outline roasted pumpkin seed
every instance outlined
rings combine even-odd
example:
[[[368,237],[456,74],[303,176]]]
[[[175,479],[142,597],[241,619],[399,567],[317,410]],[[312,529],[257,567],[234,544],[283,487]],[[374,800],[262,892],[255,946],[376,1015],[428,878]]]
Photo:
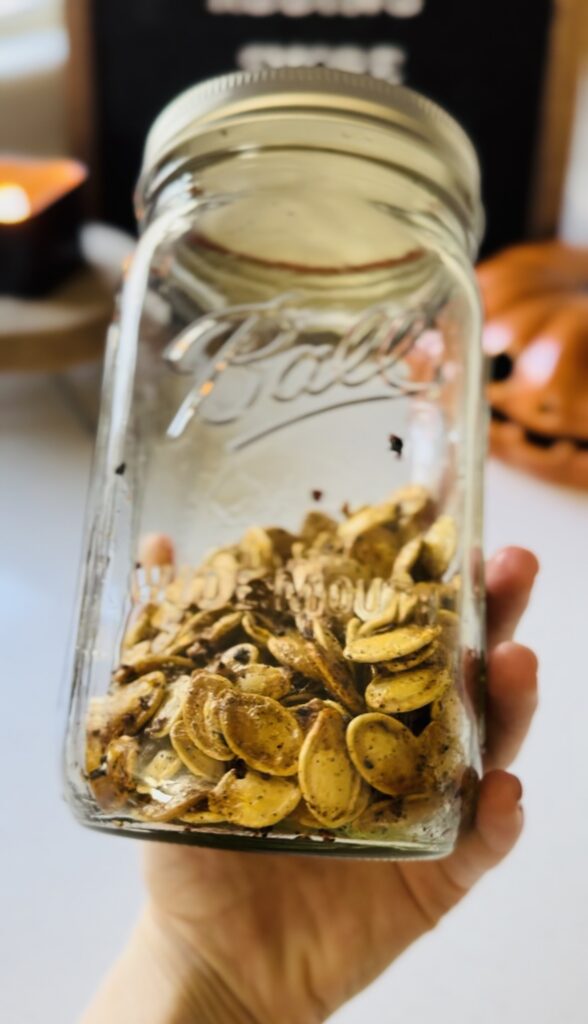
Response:
[[[145,734],[154,739],[164,738],[168,735],[174,723],[182,714],[183,703],[191,683],[191,678],[187,675],[183,675],[170,682],[166,688],[164,698],[152,719],[145,729]]]
[[[230,689],[231,685],[228,680],[221,676],[203,671],[194,674],[189,691],[183,705],[183,718],[189,737],[196,746],[213,759],[224,761],[231,760],[234,756],[232,751],[225,742],[220,725],[213,717],[213,711],[217,708],[219,699]]]
[[[274,775],[287,776],[296,774],[303,735],[295,716],[275,700],[261,695],[227,691],[220,704],[219,711],[224,737],[233,754],[243,759],[251,768]]]
[[[450,682],[450,675],[436,667],[423,667],[389,676],[376,676],[368,685],[365,692],[366,705],[372,710],[393,714],[403,713],[418,709],[430,703],[446,690]]]
[[[140,642],[152,637],[156,631],[153,626],[152,620],[157,610],[157,606],[153,603],[148,603],[138,609],[127,630],[123,642],[123,650],[127,650],[134,647]]]
[[[273,545],[270,537],[266,531],[259,527],[251,527],[244,534],[239,545],[239,549],[244,565],[254,568],[271,568],[273,561]]]
[[[186,768],[195,775],[215,782],[219,781],[226,769],[224,762],[211,757],[200,749],[191,739],[184,721],[180,718],[172,727],[170,735],[171,744],[177,756]]]
[[[357,717],[348,724],[346,736],[348,749],[352,762],[360,774],[375,790],[393,796],[422,791],[423,786],[422,769],[419,759],[419,744],[411,732],[396,719],[377,713],[369,713]]]
[[[414,574],[423,550],[423,541],[422,537],[416,537],[407,542],[400,550],[394,564],[392,572],[392,578],[395,583],[404,586],[410,586],[414,581]]]
[[[88,774],[97,769],[110,741],[123,735],[135,735],[151,718],[161,703],[165,689],[165,676],[158,671],[144,676],[134,682],[118,687],[111,693],[103,697],[91,699],[88,718],[88,735],[86,769]]]
[[[289,779],[276,777],[267,778],[255,771],[248,770],[242,778],[233,770],[226,773],[209,797],[209,807],[227,822],[248,828],[266,828],[276,824],[292,813],[300,798],[300,791],[297,785]]]
[[[137,788],[138,792],[150,793],[152,789],[156,789],[179,774],[182,770],[182,763],[173,749],[161,749],[145,763],[137,765],[136,773],[138,781]]]
[[[455,689],[451,689],[434,702],[432,708],[432,720],[419,738],[423,756],[428,768],[429,785],[441,786],[456,783],[467,759],[463,744],[463,737],[465,721],[465,708]]]
[[[285,697],[291,691],[291,677],[286,669],[268,665],[258,663],[238,668],[234,673],[238,688],[245,693],[256,693],[279,700]]]
[[[357,690],[349,667],[342,655],[341,647],[335,635],[319,618],[313,621],[314,636],[318,646],[308,647],[311,657],[318,670],[320,678],[326,690],[349,710],[353,712],[361,712],[364,707],[364,702]]]
[[[221,823],[225,820],[223,816],[217,812],[204,807],[202,810],[191,811],[185,812],[180,818],[180,822],[194,826],[209,825],[213,825]]]
[[[358,636],[347,645],[344,650],[344,656],[350,660],[362,663],[374,663],[391,661],[398,658],[408,657],[425,647],[438,637],[441,631],[439,627],[433,626],[426,626],[408,625],[388,632],[365,637]]]
[[[436,639],[413,654],[400,658],[385,662],[380,663],[379,668],[391,673],[407,671],[426,664],[436,663],[437,658],[439,651],[439,646]]]
[[[398,506],[394,500],[376,505],[368,506],[360,510],[339,524],[337,531],[338,536],[349,549],[358,537],[376,528],[389,524],[395,524],[398,514]]]
[[[272,633],[260,623],[252,613],[247,611],[242,615],[242,626],[245,633],[253,639],[255,643],[263,647],[267,646],[268,641],[272,638]]]
[[[268,642],[268,649],[275,659],[282,665],[320,682],[321,676],[315,661],[312,656],[312,649],[298,633],[292,631],[284,635],[272,637]]]
[[[138,754],[138,740],[134,737],[122,736],[111,741],[106,750],[104,772],[90,779],[90,784],[94,797],[102,808],[109,811],[119,809],[125,805],[135,788],[135,772]]]
[[[423,549],[419,560],[425,573],[433,579],[440,579],[447,570],[455,554],[457,546],[457,534],[454,520],[449,515],[441,515],[423,536]]]
[[[337,710],[324,706],[305,738],[300,754],[299,782],[302,794],[310,811],[324,826],[336,828],[350,821],[361,812],[363,800],[367,803],[367,790],[350,760],[345,741],[345,720]]]
[[[300,534],[303,541],[306,545],[311,545],[322,532],[328,535],[334,535],[337,530],[337,522],[331,517],[321,512],[315,511],[311,511],[306,515],[302,524]]]
[[[166,823],[180,817],[209,795],[211,788],[211,784],[192,775],[175,777],[160,788],[151,790],[151,801],[142,805],[135,813],[139,820],[150,823]]]
[[[194,668],[193,662],[190,658],[162,653],[151,654],[147,653],[146,654],[133,660],[132,668],[134,673],[144,675],[157,671],[178,669],[189,670]]]
[[[213,624],[201,632],[201,637],[213,645],[217,644],[235,631],[240,626],[242,618],[242,612],[230,612],[216,620]]]
[[[257,647],[252,644],[246,643],[242,643],[233,646],[227,649],[220,657],[220,663],[225,667],[231,670],[237,671],[245,666],[251,665],[259,661],[259,651]]]

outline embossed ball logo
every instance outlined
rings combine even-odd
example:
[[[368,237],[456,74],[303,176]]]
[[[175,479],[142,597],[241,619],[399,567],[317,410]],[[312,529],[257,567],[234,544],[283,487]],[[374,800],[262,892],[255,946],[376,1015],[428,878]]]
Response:
[[[385,397],[415,394],[429,385],[412,379],[406,359],[415,343],[433,323],[439,304],[435,301],[415,315],[400,315],[385,303],[361,312],[351,324],[349,314],[330,311],[313,311],[298,305],[296,294],[287,294],[263,304],[236,306],[202,316],[183,329],[164,350],[164,358],[171,371],[192,377],[192,385],[167,430],[168,438],[179,438],[196,414],[209,423],[227,424],[238,419],[262,396],[277,403],[292,403],[306,398],[315,399],[308,415],[328,409],[336,391],[339,405]]]

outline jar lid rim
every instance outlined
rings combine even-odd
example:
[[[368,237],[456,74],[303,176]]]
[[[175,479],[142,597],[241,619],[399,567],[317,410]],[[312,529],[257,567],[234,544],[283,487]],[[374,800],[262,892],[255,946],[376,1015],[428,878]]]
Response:
[[[481,233],[480,188],[480,168],[475,148],[467,133],[447,111],[424,95],[408,87],[394,84],[367,75],[322,68],[297,67],[259,70],[255,72],[235,72],[206,80],[191,87],[172,100],[157,117],[148,134],[144,151],[142,176],[147,176],[192,135],[212,127],[215,121],[240,113],[266,113],[291,105],[301,109],[341,112],[381,122],[383,126],[402,128],[429,145],[451,168],[454,180],[466,202],[478,237]]]

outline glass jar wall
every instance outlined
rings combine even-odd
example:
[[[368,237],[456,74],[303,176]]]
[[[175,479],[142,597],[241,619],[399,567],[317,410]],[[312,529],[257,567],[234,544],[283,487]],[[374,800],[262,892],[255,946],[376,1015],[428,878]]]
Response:
[[[182,96],[157,122],[148,141],[137,205],[142,234],[109,339],[66,751],[68,798],[83,823],[142,836],[212,845],[368,856],[440,856],[450,851],[472,808],[480,762],[483,607],[480,542],[484,434],[478,304],[471,266],[480,230],[477,166],[467,139],[445,114],[409,91],[352,75],[292,70],[217,80]]]

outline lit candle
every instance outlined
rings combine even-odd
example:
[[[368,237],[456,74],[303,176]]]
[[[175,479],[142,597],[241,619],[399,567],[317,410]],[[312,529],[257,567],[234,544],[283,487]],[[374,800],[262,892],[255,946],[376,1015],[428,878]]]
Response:
[[[81,189],[87,177],[86,167],[74,160],[32,160],[24,158],[0,158],[0,294],[25,295],[39,295],[52,289],[80,262],[78,234],[81,217]]]

